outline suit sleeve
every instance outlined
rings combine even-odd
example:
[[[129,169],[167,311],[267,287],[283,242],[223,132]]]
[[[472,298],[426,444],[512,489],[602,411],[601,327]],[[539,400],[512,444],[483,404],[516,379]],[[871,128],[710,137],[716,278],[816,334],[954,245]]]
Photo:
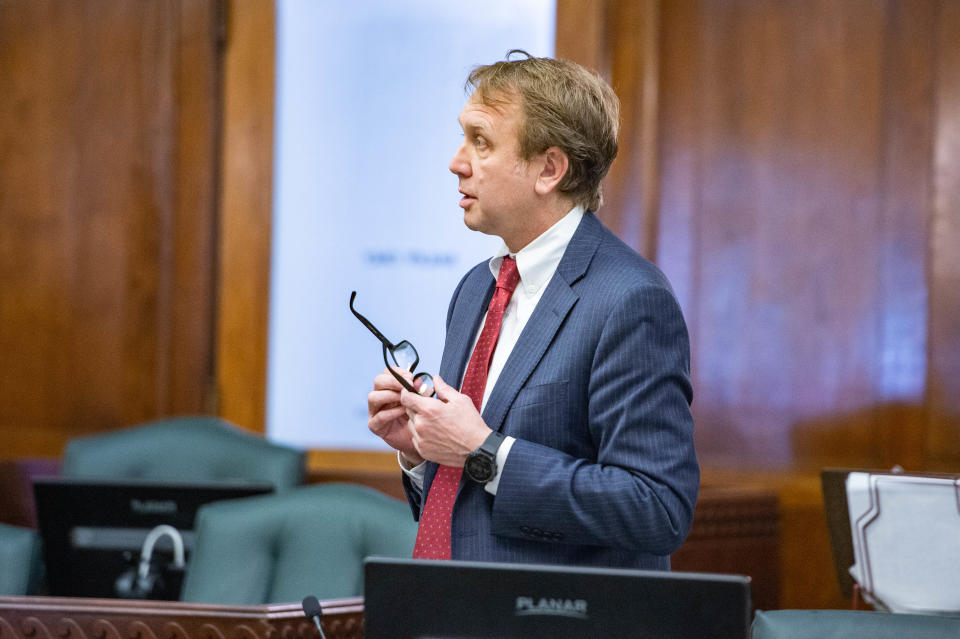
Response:
[[[689,408],[692,395],[689,378],[689,340],[678,304],[669,289],[647,286],[626,292],[612,307],[601,329],[585,392],[589,424],[585,424],[596,450],[596,459],[579,458],[538,443],[518,439],[509,453],[493,505],[493,534],[522,538],[521,530],[540,529],[558,543],[617,547],[666,556],[676,550],[689,532],[699,483],[699,468],[693,446],[693,422]],[[561,423],[556,428],[570,427]]]

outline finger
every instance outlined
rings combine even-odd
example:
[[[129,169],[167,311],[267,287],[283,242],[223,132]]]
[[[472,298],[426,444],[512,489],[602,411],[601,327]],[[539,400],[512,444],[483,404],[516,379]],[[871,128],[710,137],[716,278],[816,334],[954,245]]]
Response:
[[[416,413],[421,411],[424,407],[424,403],[430,401],[431,399],[409,391],[405,389],[400,392],[400,403],[407,409],[408,413]]]
[[[386,408],[400,405],[400,395],[398,391],[392,390],[373,390],[368,395],[368,415],[372,416]]]
[[[370,419],[382,422],[389,422],[395,419],[404,417],[408,411],[402,406],[398,404],[380,410],[376,414],[372,415]]]
[[[449,385],[438,375],[434,377],[434,389],[438,399],[447,402],[455,398],[459,393],[458,391]]]
[[[385,390],[394,390],[398,391],[403,388],[399,381],[391,374],[389,370],[385,369],[374,378],[374,389]],[[409,376],[409,372],[398,369],[398,373],[402,376],[405,371]]]
[[[388,431],[393,423],[398,419],[407,420],[406,411],[400,406],[383,410],[372,416],[368,421],[368,429],[375,434],[379,435]]]

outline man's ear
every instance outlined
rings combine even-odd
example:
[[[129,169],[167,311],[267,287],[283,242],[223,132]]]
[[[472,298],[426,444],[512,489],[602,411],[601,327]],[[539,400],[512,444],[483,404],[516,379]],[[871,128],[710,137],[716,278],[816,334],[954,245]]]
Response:
[[[547,149],[542,156],[542,167],[535,185],[535,190],[538,195],[546,195],[555,189],[566,174],[569,168],[569,160],[566,154],[559,148],[554,146]]]

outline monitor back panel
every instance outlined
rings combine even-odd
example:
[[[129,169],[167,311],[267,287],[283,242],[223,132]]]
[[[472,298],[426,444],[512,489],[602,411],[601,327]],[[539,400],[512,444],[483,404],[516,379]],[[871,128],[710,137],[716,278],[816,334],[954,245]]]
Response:
[[[749,577],[727,575],[443,561],[397,560],[374,558],[367,560],[365,575],[365,638],[372,639],[508,638],[623,637],[667,639],[747,639],[751,615]]]
[[[43,540],[47,587],[51,596],[117,597],[116,580],[123,573],[135,568],[149,530],[161,524],[171,525],[181,533],[188,557],[192,544],[192,529],[197,510],[204,504],[212,501],[265,494],[273,491],[271,484],[234,482],[168,483],[79,479],[51,477],[34,479],[34,488],[39,530]],[[155,546],[153,556],[157,565],[169,565],[173,560],[172,543],[163,537]],[[155,598],[177,599],[181,575],[168,575],[168,583],[156,593]]]

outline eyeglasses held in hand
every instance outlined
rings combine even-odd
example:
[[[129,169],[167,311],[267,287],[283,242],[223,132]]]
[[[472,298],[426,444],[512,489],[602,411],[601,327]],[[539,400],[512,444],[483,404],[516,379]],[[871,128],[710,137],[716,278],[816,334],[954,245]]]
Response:
[[[404,340],[396,344],[391,343],[372,323],[354,309],[354,300],[357,293],[352,291],[349,304],[351,312],[382,342],[384,359],[387,368],[390,372],[405,389],[420,395],[431,397],[435,395],[434,383],[431,375],[422,371],[414,375],[412,385],[394,370],[394,366],[407,370],[412,373],[419,363],[419,356],[413,345],[408,341]]]

